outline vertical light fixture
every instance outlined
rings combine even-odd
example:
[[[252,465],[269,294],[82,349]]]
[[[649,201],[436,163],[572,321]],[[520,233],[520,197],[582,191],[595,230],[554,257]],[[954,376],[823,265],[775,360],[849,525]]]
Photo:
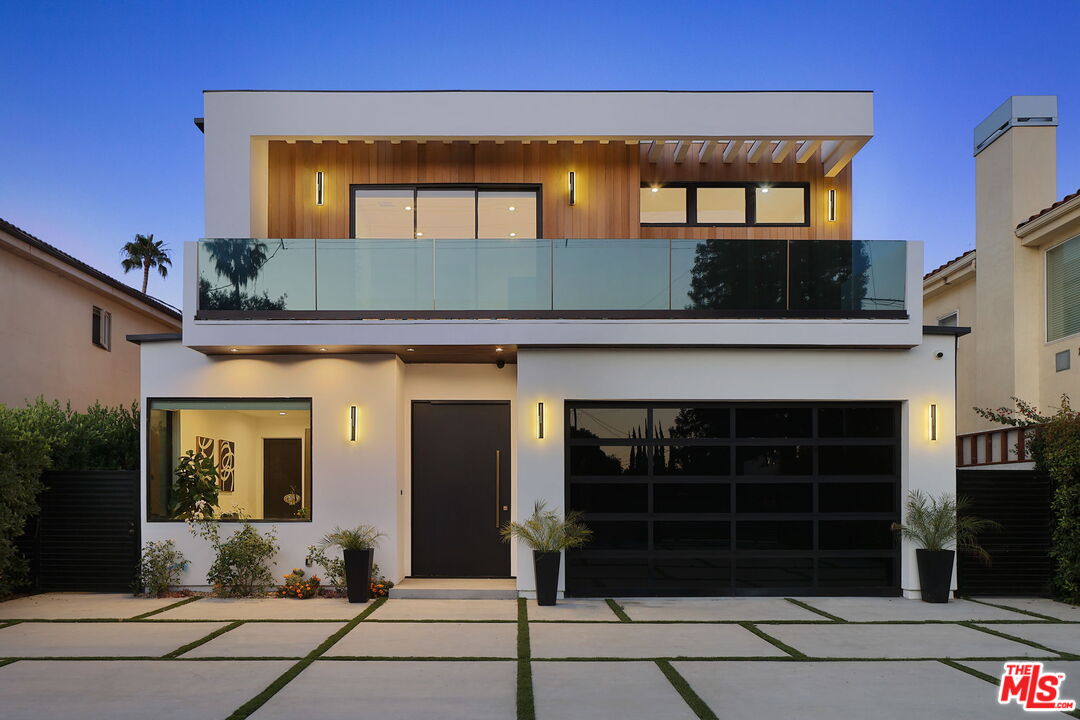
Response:
[[[317,171],[315,179],[316,183],[315,190],[316,205],[321,207],[324,203],[324,175],[323,171]]]
[[[358,434],[358,407],[352,404],[349,408],[349,442],[356,442]]]
[[[537,436],[539,440],[544,438],[544,402],[539,402],[537,406],[538,410],[538,417]]]
[[[836,221],[836,189],[829,189],[828,191],[827,220],[830,221]]]
[[[938,437],[937,419],[937,405],[932,403],[929,406],[928,417],[929,441],[937,441]]]
[[[574,207],[576,200],[576,180],[574,171],[569,171],[568,176],[568,191],[569,205]]]

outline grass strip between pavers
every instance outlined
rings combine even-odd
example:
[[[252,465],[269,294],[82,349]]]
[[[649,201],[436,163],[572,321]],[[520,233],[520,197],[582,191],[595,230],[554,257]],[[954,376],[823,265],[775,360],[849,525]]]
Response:
[[[787,597],[786,601],[811,612],[837,622],[848,622],[846,619],[817,608],[803,601],[793,598]]]
[[[531,666],[531,645],[530,641],[527,602],[526,598],[518,598],[517,666],[516,720],[535,720],[535,701],[533,689]]]
[[[325,640],[306,656],[291,667],[260,693],[235,710],[225,720],[244,720],[261,707],[272,697],[335,644],[384,603],[387,598],[378,598],[373,602],[362,612]]]
[[[141,620],[178,607],[194,602],[202,598],[198,596],[193,596],[161,608],[127,618],[127,620]]]
[[[608,605],[621,622],[633,622],[620,604],[611,598],[604,599]]]
[[[6,659],[0,660],[0,667],[1,667],[17,662],[17,660],[13,658],[9,658],[11,659]]]
[[[164,655],[163,658],[175,658],[212,640],[219,636],[236,628],[243,624],[243,621],[235,621],[212,632],[205,636],[178,648]]]
[[[969,597],[963,597],[963,599],[976,603],[988,606],[1006,610],[1026,615],[1045,620],[1057,622],[1063,622],[1056,618],[1036,612],[996,603],[994,603]]]
[[[774,646],[782,650],[786,653],[798,659],[805,659],[809,656],[791,646],[768,634],[753,623],[745,622],[737,623],[747,630]]]
[[[693,689],[683,676],[667,660],[660,660],[655,663],[666,678],[700,720],[719,720],[717,716],[705,702]]]
[[[1038,649],[1061,655],[1071,659],[1078,657],[1072,653],[1057,650],[1041,644],[1037,642],[1029,640],[996,630],[978,625],[969,621],[958,623],[962,626],[981,632],[1019,643]]]

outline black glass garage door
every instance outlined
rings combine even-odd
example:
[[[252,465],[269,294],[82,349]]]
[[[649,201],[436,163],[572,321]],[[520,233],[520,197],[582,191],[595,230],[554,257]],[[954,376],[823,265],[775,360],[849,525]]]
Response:
[[[587,547],[566,553],[566,592],[574,596],[654,595],[899,594],[899,542],[889,526],[899,519],[899,405],[894,403],[835,404],[661,403],[578,403],[567,403],[566,507],[583,512],[594,537]]]

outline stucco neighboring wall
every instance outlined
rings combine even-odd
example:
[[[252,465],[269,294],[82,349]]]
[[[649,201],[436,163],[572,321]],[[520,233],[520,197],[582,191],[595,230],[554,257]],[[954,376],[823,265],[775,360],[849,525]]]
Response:
[[[977,365],[974,336],[977,331],[976,275],[970,274],[962,280],[950,285],[933,295],[924,299],[924,317],[927,325],[933,325],[946,315],[958,311],[958,325],[972,328],[972,333],[959,338],[956,370],[957,398],[957,433],[973,432],[978,428],[979,418],[971,408],[979,403],[975,394]]]
[[[3,361],[0,365],[0,404],[19,405],[40,395],[49,400],[70,401],[73,408],[80,410],[98,401],[106,405],[129,405],[139,397],[139,347],[124,340],[127,334],[162,333],[178,332],[180,322],[168,323],[132,308],[131,301],[122,299],[119,293],[98,291],[9,251],[0,242],[0,346],[3,350]],[[92,310],[95,305],[112,313],[112,350],[107,352],[91,343]]]

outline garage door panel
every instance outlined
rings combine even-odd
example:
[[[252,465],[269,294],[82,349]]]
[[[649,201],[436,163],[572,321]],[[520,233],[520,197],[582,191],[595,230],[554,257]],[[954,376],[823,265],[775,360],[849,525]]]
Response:
[[[817,593],[898,594],[899,541],[889,527],[899,516],[899,405],[895,403],[850,404],[770,403],[581,403],[567,402],[567,507],[583,511],[594,536],[588,547],[567,552],[567,595],[693,595]]]

